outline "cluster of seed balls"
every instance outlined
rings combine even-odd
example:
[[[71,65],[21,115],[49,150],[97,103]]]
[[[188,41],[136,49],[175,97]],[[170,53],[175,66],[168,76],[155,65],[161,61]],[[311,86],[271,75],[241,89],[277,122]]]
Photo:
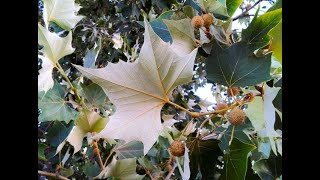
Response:
[[[194,16],[191,21],[192,26],[197,29],[201,28],[203,26],[208,29],[209,29],[210,25],[213,24],[214,20],[213,16],[209,14],[205,14],[201,16]]]
[[[233,108],[230,112],[227,113],[227,118],[229,122],[233,125],[240,125],[244,123],[245,121],[246,116],[243,110],[242,111],[239,107],[235,107],[237,108]],[[183,143],[179,141],[174,141],[170,146],[170,151],[171,155],[181,157],[179,156],[183,156],[185,151],[185,147]],[[239,94],[239,88],[237,87],[232,87],[227,90],[227,95],[230,96],[234,95],[235,96]],[[228,108],[228,105],[225,103],[220,103],[216,105],[215,109],[216,111],[223,110]],[[223,115],[226,113],[226,112],[227,111],[223,111],[218,114]]]

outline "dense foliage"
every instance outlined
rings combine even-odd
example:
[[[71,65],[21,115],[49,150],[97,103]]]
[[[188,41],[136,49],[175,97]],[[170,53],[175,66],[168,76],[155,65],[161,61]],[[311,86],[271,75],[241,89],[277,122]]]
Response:
[[[224,179],[230,180],[255,179],[282,179],[282,97],[282,1],[262,0],[78,0],[39,0],[38,22],[38,105],[39,111],[38,122],[38,169],[39,179],[121,179],[125,180],[144,179]]]

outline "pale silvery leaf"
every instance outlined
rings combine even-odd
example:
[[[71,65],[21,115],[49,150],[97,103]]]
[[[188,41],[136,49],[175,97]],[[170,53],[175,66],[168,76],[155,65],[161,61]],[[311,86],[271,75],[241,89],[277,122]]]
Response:
[[[184,133],[185,136],[187,136],[192,133],[196,130],[196,126],[197,122],[196,122],[192,121],[194,122],[189,123],[187,128],[186,129]]]
[[[185,144],[185,150],[183,158],[183,170],[179,162],[178,157],[175,157],[178,159],[176,160],[178,167],[179,171],[181,175],[182,180],[189,180],[190,178],[190,168],[189,164],[190,162],[189,157],[189,153],[188,155],[189,150]]]
[[[192,109],[193,106],[197,105],[197,103],[195,103],[195,100],[189,99],[187,104],[188,104],[189,109]]]
[[[120,49],[121,48],[123,44],[123,40],[121,36],[120,37],[120,33],[114,33],[112,36],[112,40],[114,44],[113,48],[118,49]]]
[[[72,39],[72,35],[71,31],[66,37],[59,37],[56,33],[52,33],[42,26],[43,25],[38,24],[38,44],[44,46],[43,49],[43,55],[55,64],[59,60],[63,57],[65,56],[73,53],[75,49],[71,46]]]
[[[38,24],[38,44],[42,45],[43,47],[42,52],[43,50],[43,55],[39,55],[39,58],[43,59],[42,60],[42,69],[39,70],[38,81],[38,92],[43,91],[47,92],[48,90],[52,88],[54,83],[52,77],[52,72],[55,65],[58,61],[60,59],[64,56],[65,56],[74,52],[74,48],[72,48],[71,44],[72,36],[70,31],[67,37],[62,38],[57,35],[57,34],[49,32],[47,29],[42,26],[43,25]]]
[[[176,52],[179,55],[183,56],[192,52],[196,47],[194,32],[194,29],[191,24],[191,19],[187,18],[186,19],[176,20],[171,20],[163,19],[163,21],[167,26],[171,36],[173,40],[171,47],[175,53]]]
[[[38,80],[38,92],[43,91],[47,92],[47,91],[53,87],[54,83],[53,79],[52,78],[52,73],[54,66],[52,62],[47,58],[43,56],[39,55],[38,56],[42,61],[42,67],[39,71]]]
[[[272,102],[273,100],[276,96],[278,92],[281,88],[280,87],[276,87],[270,88],[270,87],[266,85],[264,91],[264,113],[265,121],[266,125],[267,135],[271,137],[276,136],[278,136],[278,133],[275,132],[274,127],[275,121],[276,119],[275,108]]]
[[[179,52],[174,52],[169,43],[166,43],[159,38],[145,19],[144,25],[145,29],[144,38],[144,42],[139,56],[139,60],[131,63],[120,61],[116,64],[110,63],[105,68],[95,69],[84,68],[80,66],[74,65],[82,74],[97,84],[101,86],[116,107],[116,112],[111,116],[109,121],[104,130],[97,134],[95,138],[101,138],[106,137],[116,139],[121,139],[127,142],[134,141],[134,140],[143,142],[144,146],[144,153],[145,155],[156,141],[162,129],[160,116],[160,112],[164,104],[169,102],[169,97],[173,89],[179,85],[189,82],[192,78],[195,57],[198,49],[194,49],[191,53],[181,57]]]
[[[163,115],[162,117],[163,121],[164,121],[162,125],[164,126],[162,127],[171,127],[174,123],[179,122],[177,120],[173,119],[173,116],[175,115]]]
[[[78,16],[76,15],[79,10],[82,7],[77,4],[76,4],[74,0],[43,0],[44,5],[43,12],[43,16],[47,29],[50,21],[54,22],[62,28],[66,30],[70,30],[75,27],[75,25],[85,16]]]
[[[208,112],[208,107],[213,105],[214,103],[208,100],[206,99],[208,98],[206,98],[202,100],[197,104],[200,106],[201,110],[200,112]]]

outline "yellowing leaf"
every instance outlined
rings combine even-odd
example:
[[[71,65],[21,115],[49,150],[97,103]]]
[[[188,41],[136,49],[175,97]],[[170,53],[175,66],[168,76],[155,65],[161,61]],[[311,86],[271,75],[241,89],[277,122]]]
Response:
[[[50,21],[54,22],[60,26],[62,28],[66,30],[70,30],[85,16],[77,16],[76,13],[80,10],[81,6],[77,5],[74,0],[43,0],[44,4],[43,15],[47,28]]]
[[[74,148],[74,153],[78,152],[81,148],[82,146],[83,138],[88,134],[86,133],[95,132],[100,132],[105,126],[107,122],[107,119],[103,118],[97,113],[93,111],[89,111],[84,109],[80,114],[78,120],[77,118],[76,124],[73,128],[68,136],[67,135],[66,141],[68,141]],[[62,147],[58,147],[57,153],[58,152],[60,151],[65,143],[65,141],[58,146],[62,146]]]
[[[92,69],[74,65],[84,75],[103,88],[106,93],[117,109],[115,113],[110,119],[104,130],[95,136],[97,138],[101,137],[106,138],[121,139],[127,142],[136,140],[143,142],[145,155],[156,141],[162,129],[160,114],[161,109],[165,103],[169,102],[169,97],[173,89],[178,85],[189,82],[192,78],[194,62],[197,51],[197,48],[187,55],[181,56],[173,50],[169,43],[166,43],[158,37],[152,29],[149,23],[145,20],[144,25],[145,29],[144,42],[139,56],[139,60],[131,63],[120,61],[116,64],[110,63],[104,69]]]
[[[38,44],[42,45],[43,47],[42,52],[43,50],[43,56],[40,55],[39,58],[41,58],[42,62],[42,69],[39,70],[38,83],[38,90],[39,92],[44,90],[45,91],[53,87],[52,71],[55,65],[58,61],[61,58],[74,52],[75,49],[71,47],[72,36],[71,32],[65,37],[59,37],[57,34],[49,32],[46,28],[45,29],[42,25],[38,24]]]

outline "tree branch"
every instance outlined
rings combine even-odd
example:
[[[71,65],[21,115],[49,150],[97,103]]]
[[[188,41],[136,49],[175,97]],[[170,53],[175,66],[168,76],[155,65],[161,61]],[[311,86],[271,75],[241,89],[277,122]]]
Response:
[[[245,16],[245,14],[257,5],[264,0],[258,0],[257,2],[253,4],[250,8],[246,9],[244,12],[232,19],[234,21],[240,18]]]
[[[175,162],[171,170],[166,177],[165,180],[170,180],[170,178],[172,175],[174,171],[177,166],[177,162],[176,164]]]
[[[70,179],[60,175],[56,174],[43,171],[38,170],[38,174],[45,176],[59,178],[57,179],[66,180],[70,180]]]

